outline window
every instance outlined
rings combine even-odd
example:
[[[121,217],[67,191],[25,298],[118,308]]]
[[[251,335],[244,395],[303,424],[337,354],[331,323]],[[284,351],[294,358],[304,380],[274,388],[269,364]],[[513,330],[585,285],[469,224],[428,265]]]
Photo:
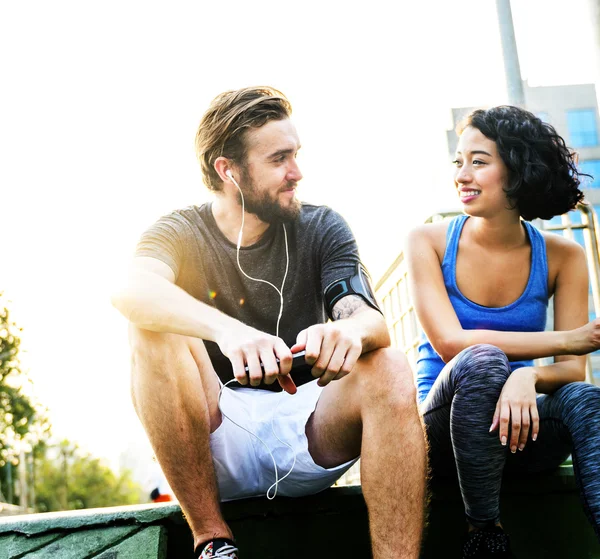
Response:
[[[600,160],[586,160],[580,162],[578,166],[580,172],[585,173],[592,176],[592,178],[588,177],[581,177],[581,186],[584,188],[600,188]]]
[[[578,109],[567,111],[567,119],[571,146],[575,148],[579,147],[594,146],[598,145],[598,135],[595,109]]]

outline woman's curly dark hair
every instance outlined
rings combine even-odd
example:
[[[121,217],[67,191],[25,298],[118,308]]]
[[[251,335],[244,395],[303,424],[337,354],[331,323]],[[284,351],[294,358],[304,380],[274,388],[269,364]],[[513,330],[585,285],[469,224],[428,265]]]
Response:
[[[550,124],[544,122],[530,112],[514,106],[499,106],[484,110],[475,110],[456,128],[459,135],[468,125],[477,129],[488,138],[496,142],[498,152],[508,170],[509,175],[508,184],[505,191],[509,199],[519,211],[522,219],[531,220],[536,218],[549,219],[572,209],[585,197],[580,189],[580,176],[589,176],[579,172],[576,165],[575,156],[567,147],[564,140]]]

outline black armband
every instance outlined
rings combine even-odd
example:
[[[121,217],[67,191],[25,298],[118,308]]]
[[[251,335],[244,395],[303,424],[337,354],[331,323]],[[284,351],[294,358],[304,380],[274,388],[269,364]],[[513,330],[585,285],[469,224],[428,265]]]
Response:
[[[369,274],[363,264],[358,262],[354,275],[334,281],[325,289],[324,294],[325,305],[328,316],[333,319],[333,309],[335,305],[339,300],[348,295],[356,295],[360,297],[371,307],[381,313],[382,312],[378,305],[374,295]]]

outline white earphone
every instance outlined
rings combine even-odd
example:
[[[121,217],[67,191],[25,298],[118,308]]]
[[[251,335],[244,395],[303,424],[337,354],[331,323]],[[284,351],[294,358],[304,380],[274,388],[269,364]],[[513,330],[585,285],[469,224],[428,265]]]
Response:
[[[286,254],[286,265],[283,279],[280,289],[268,281],[248,275],[242,268],[240,262],[240,250],[242,239],[245,220],[245,204],[243,192],[234,177],[230,169],[226,169],[225,173],[233,182],[241,195],[242,209],[241,225],[238,237],[236,254],[237,264],[240,271],[245,277],[253,281],[263,283],[272,287],[278,293],[280,300],[280,309],[277,320],[275,336],[279,337],[279,326],[283,311],[284,304],[283,291],[289,268],[289,252],[287,235],[287,231],[284,224],[282,223],[284,234]],[[292,446],[279,438],[275,432],[274,421],[281,399],[279,401],[273,412],[271,419],[271,429],[275,437],[282,444],[289,448],[293,454],[293,460],[291,468],[283,477],[279,478],[279,472],[276,461],[268,445],[259,437],[255,434],[236,422],[224,413],[221,407],[221,399],[224,389],[227,385],[236,381],[235,378],[223,384],[219,381],[221,387],[218,398],[218,407],[224,417],[259,441],[266,449],[270,456],[273,463],[275,476],[275,481],[267,490],[266,495],[269,500],[274,499],[277,493],[279,483],[290,475],[295,467],[296,459],[296,453]],[[281,393],[283,398],[285,393]]]

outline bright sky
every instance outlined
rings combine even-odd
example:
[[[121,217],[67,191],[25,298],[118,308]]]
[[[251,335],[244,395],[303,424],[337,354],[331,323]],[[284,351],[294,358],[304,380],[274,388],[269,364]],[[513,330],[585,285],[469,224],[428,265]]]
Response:
[[[376,279],[398,255],[404,232],[436,210],[455,204],[445,143],[450,107],[495,104],[507,102],[494,0],[469,0],[414,2],[370,1],[295,2],[231,0],[227,2],[56,1],[0,2],[0,74],[3,80],[0,110],[0,226],[3,233],[0,287],[12,301],[13,316],[23,328],[23,359],[33,379],[37,398],[49,408],[55,435],[76,440],[95,454],[116,461],[121,452],[145,452],[144,436],[129,400],[126,322],[109,304],[110,293],[125,271],[139,235],[161,214],[208,199],[192,149],[197,124],[211,99],[222,90],[257,84],[270,84],[286,92],[294,107],[294,117],[303,146],[299,160],[305,177],[299,192],[303,200],[331,205],[345,216],[355,231],[366,264]],[[593,82],[593,66],[585,55],[594,49],[586,1],[512,0],[523,75],[534,85]]]

